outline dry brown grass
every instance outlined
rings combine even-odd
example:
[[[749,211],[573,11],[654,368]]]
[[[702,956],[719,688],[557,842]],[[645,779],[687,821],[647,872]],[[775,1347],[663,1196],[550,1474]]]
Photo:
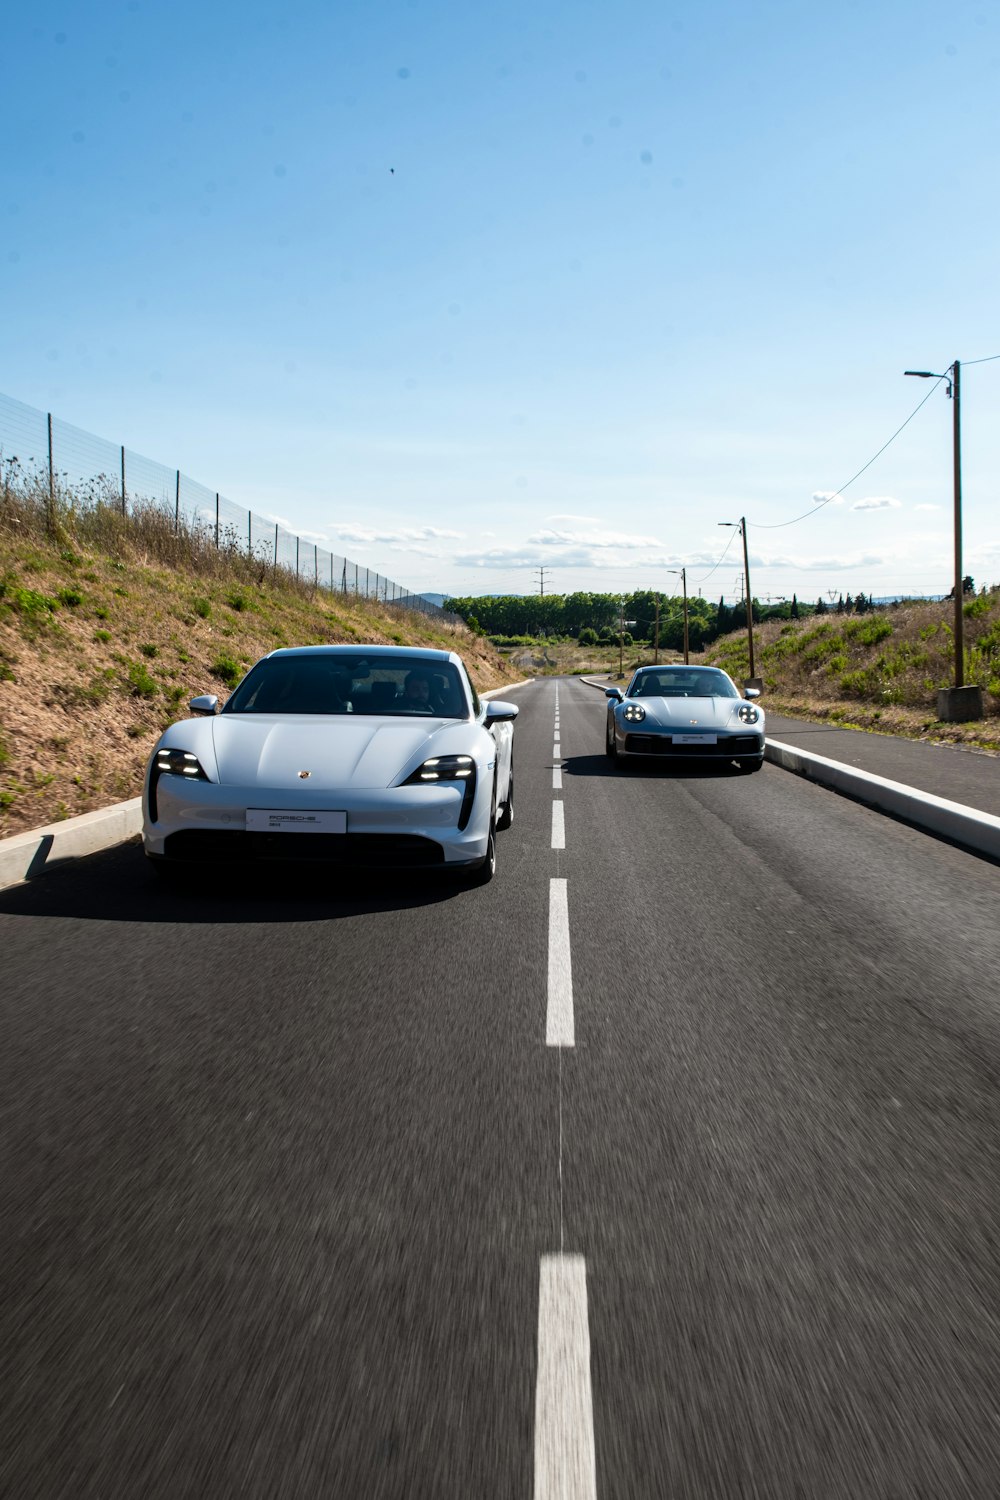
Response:
[[[484,640],[448,621],[348,594],[331,595],[233,550],[229,554],[193,531],[174,533],[172,518],[149,506],[127,520],[110,507],[61,508],[54,527],[44,505],[0,493],[0,837],[138,795],[145,760],[163,726],[184,714],[188,698],[203,691],[225,692],[257,658],[278,646],[328,642],[406,643],[460,651],[481,691],[521,675]]]

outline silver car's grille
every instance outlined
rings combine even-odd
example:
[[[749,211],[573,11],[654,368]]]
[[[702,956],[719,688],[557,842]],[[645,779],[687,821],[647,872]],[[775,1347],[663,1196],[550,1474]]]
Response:
[[[689,758],[731,758],[744,755],[759,756],[763,750],[763,738],[758,735],[738,735],[720,736],[716,743],[692,744],[694,743],[674,744],[669,736],[648,734],[627,734],[625,738],[625,750],[627,754]]]

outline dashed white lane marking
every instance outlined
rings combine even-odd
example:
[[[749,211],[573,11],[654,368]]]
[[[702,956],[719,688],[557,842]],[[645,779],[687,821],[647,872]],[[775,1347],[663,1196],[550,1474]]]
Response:
[[[557,760],[562,758],[559,739],[558,738],[554,740],[553,749],[553,759]]]
[[[555,801],[552,805],[551,849],[560,850],[565,849],[565,837],[564,804],[560,801]]]
[[[550,882],[548,974],[548,989],[546,1027],[546,1046],[575,1047],[571,960],[568,913],[567,881],[563,878],[552,878]]]
[[[552,784],[553,790],[562,790],[562,771],[560,767],[555,767],[553,770],[553,777]]]
[[[583,1256],[562,1254],[541,1257],[538,1333],[538,1365],[535,1412],[534,1500],[596,1500],[596,1471],[585,1260]]]

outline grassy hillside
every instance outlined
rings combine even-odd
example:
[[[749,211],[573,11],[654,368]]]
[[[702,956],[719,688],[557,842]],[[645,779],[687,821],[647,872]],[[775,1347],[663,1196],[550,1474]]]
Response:
[[[964,606],[965,677],[983,688],[986,719],[965,725],[940,723],[936,715],[936,690],[952,684],[954,660],[952,602],[908,604],[857,616],[833,614],[791,622],[770,622],[755,628],[755,667],[764,680],[767,707],[884,731],[953,741],[1000,750],[1000,589],[971,597]],[[723,667],[738,681],[749,673],[746,632],[723,637],[706,650],[703,660]]]
[[[226,693],[257,658],[278,646],[330,642],[405,643],[460,651],[478,688],[485,690],[522,676],[487,643],[462,627],[349,595],[331,596],[245,555],[192,532],[175,533],[172,520],[152,508],[126,520],[108,506],[77,512],[65,505],[54,517],[27,496],[0,495],[0,837],[138,795],[149,751],[164,726],[185,714],[188,698],[202,692]]]

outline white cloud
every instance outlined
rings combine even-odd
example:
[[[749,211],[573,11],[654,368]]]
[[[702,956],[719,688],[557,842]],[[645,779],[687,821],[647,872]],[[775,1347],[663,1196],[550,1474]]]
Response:
[[[843,498],[838,492],[828,491],[818,491],[813,493],[812,500],[817,504],[844,504]]]
[[[458,532],[434,527],[410,528],[380,531],[359,525],[350,524],[336,528],[337,535],[344,541],[358,545],[383,545],[402,550],[421,550],[413,544],[429,541],[459,539],[463,534]],[[435,555],[425,552],[421,555]]]
[[[654,547],[662,545],[655,536],[609,531],[578,531],[545,529],[528,537],[529,544],[548,546],[570,546],[592,548],[636,549]]]
[[[851,509],[855,511],[862,511],[882,509],[894,509],[901,508],[902,503],[896,498],[885,496],[873,496],[863,498],[853,503]]]

